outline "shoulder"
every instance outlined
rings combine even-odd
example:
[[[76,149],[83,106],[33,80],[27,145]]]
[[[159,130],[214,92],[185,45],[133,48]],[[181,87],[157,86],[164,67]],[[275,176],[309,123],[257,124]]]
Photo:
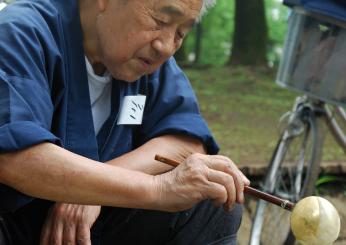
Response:
[[[54,6],[47,1],[35,0],[37,1],[16,1],[12,4],[8,5],[4,10],[0,12],[0,31],[2,35],[1,39],[4,40],[17,37],[26,37],[32,39],[38,39],[38,41],[42,40],[50,37],[51,32],[56,32],[59,25],[58,22],[58,13]]]
[[[34,62],[41,67],[39,69],[44,69],[44,64],[46,59],[45,55],[49,53],[55,53],[57,49],[56,46],[57,33],[59,33],[58,13],[54,6],[49,1],[37,0],[33,1],[16,1],[8,6],[0,12],[0,49],[2,54],[0,58],[0,64],[3,70],[11,74],[22,73],[25,77],[33,68],[28,68],[27,66],[29,62]]]
[[[49,1],[35,0],[36,1],[24,0],[22,1],[16,1],[9,5],[2,11],[0,13],[0,24],[13,23],[30,26],[34,26],[40,23],[49,21],[49,19],[55,18],[58,14],[58,12],[54,5]]]

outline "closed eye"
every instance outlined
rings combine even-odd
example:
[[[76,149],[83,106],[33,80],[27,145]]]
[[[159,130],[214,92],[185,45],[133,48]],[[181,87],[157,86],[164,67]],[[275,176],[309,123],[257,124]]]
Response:
[[[181,31],[177,31],[178,36],[181,40],[182,39],[184,38],[186,34],[185,33]]]
[[[154,17],[155,22],[159,25],[164,26],[170,24],[166,21],[161,19],[155,18]]]

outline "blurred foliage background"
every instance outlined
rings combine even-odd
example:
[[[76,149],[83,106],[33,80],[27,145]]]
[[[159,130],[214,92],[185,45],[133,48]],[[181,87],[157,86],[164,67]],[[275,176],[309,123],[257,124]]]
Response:
[[[221,147],[221,154],[225,154],[241,165],[264,164],[268,163],[277,141],[280,130],[279,118],[292,107],[294,100],[298,93],[281,88],[275,83],[275,77],[283,49],[283,45],[289,17],[291,10],[279,0],[218,0],[216,6],[210,10],[200,23],[196,25],[176,55],[177,62],[183,66],[195,90],[201,106],[201,110]],[[328,131],[323,156],[324,162],[345,162],[345,155]]]
[[[216,66],[221,66],[229,63],[232,48],[232,44],[234,36],[236,0],[218,0],[216,6],[209,11],[203,18],[202,22],[196,26],[188,36],[182,48],[184,54],[181,59],[178,57],[179,61],[183,63],[211,65]],[[268,30],[267,34],[266,51],[268,66],[272,67],[277,65],[281,52],[289,14],[289,9],[283,5],[281,0],[237,0],[240,2],[245,3],[244,8],[250,9],[251,12],[239,20],[239,22],[245,22],[257,29],[259,24],[255,19],[256,13],[261,11],[260,6],[253,6],[255,2],[263,2],[263,6],[265,13],[265,24]],[[242,36],[248,35],[248,31],[244,28],[238,35]],[[196,43],[200,42],[200,53],[196,55]],[[198,29],[201,29],[201,36],[197,35]],[[259,29],[257,35],[264,36]],[[196,61],[196,56],[200,57]]]

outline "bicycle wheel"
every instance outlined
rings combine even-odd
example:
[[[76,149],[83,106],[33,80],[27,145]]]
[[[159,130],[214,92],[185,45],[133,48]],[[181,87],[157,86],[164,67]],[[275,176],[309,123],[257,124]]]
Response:
[[[318,176],[322,153],[322,149],[325,132],[322,120],[318,117],[309,109],[302,111],[286,128],[279,141],[273,155],[264,181],[263,190],[285,199],[295,202],[305,196],[313,194],[316,180]],[[266,245],[294,244],[294,237],[290,230],[290,212],[262,200],[257,201],[257,207],[251,232],[250,245],[257,245],[261,244]]]

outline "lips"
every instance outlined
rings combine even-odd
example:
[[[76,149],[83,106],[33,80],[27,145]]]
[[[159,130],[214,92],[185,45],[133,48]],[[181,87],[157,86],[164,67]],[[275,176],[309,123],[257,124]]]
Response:
[[[145,63],[150,66],[151,65],[154,63],[149,59],[143,58],[138,58],[141,60]]]
[[[154,61],[150,59],[141,57],[139,57],[138,60],[140,64],[141,70],[143,70],[143,72],[150,72],[150,70],[152,70],[154,66]]]
[[[150,67],[150,62],[148,60],[141,58],[139,58],[137,59],[140,66],[139,67],[142,72],[148,71]]]

